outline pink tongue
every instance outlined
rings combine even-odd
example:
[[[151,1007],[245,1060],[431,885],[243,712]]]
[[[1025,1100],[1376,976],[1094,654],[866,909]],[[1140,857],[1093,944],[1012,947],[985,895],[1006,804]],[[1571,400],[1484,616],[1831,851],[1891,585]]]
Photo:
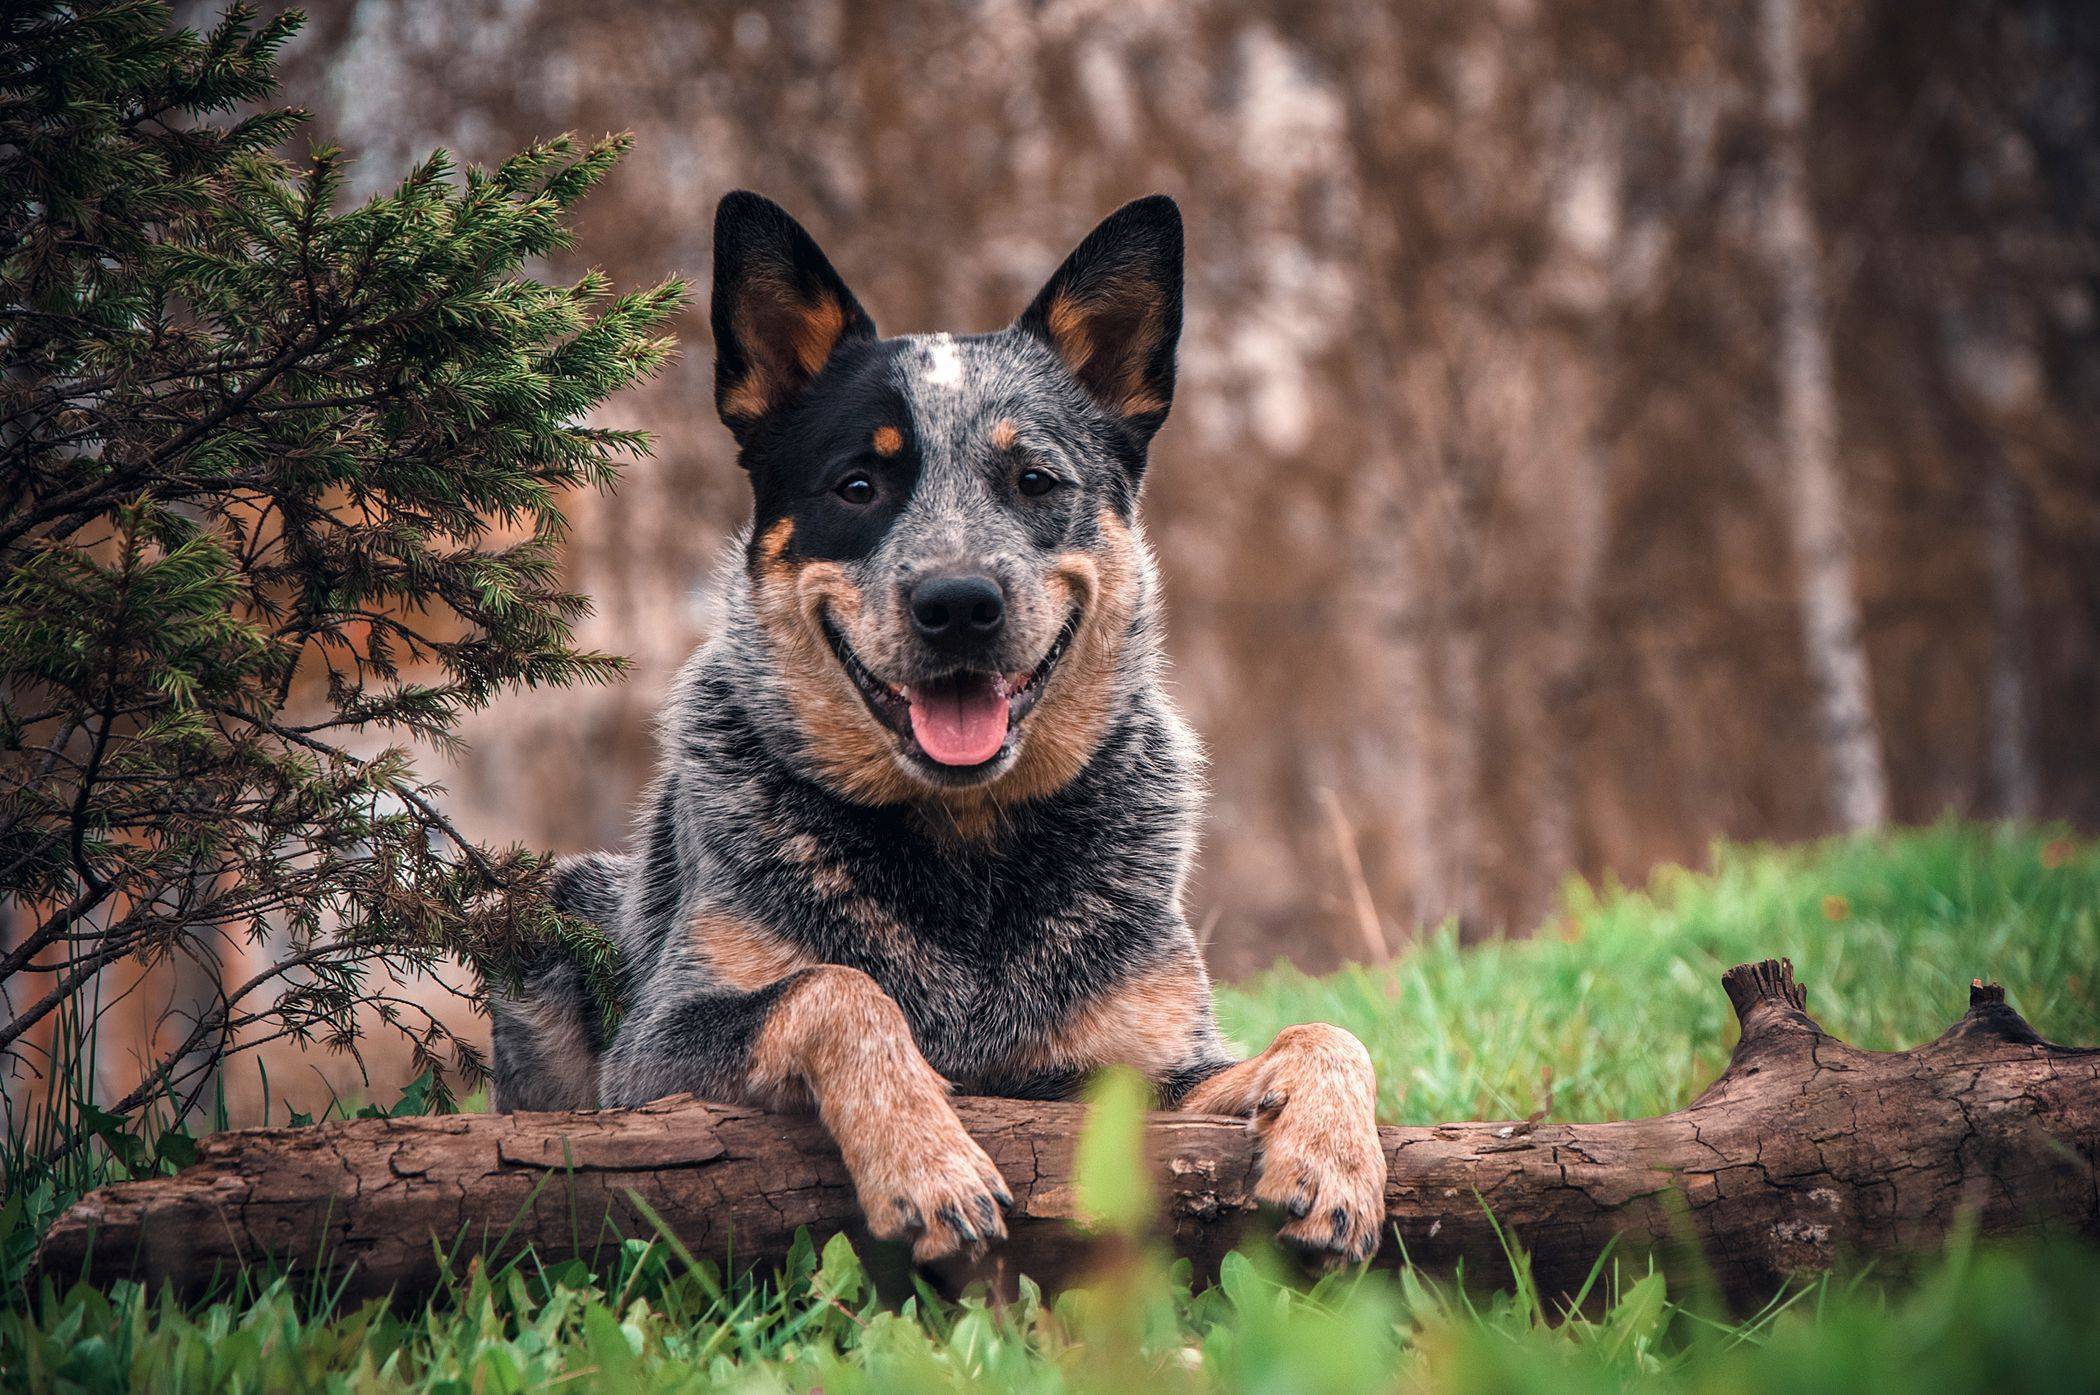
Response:
[[[911,729],[922,750],[935,761],[949,766],[975,766],[992,759],[1003,745],[1008,731],[1009,699],[1003,685],[990,675],[966,674],[928,684],[912,685],[908,690]]]

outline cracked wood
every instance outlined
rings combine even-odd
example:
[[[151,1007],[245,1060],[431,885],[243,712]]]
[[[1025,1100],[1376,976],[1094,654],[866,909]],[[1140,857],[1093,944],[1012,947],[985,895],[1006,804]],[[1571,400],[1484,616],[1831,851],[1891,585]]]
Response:
[[[1940,1039],[1906,1052],[1870,1053],[1836,1041],[1811,1020],[1789,964],[1767,960],[1723,975],[1743,1036],[1726,1071],[1689,1107],[1657,1118],[1597,1124],[1468,1123],[1386,1128],[1388,1237],[1378,1262],[1395,1263],[1402,1249],[1418,1264],[1492,1280],[1508,1273],[1488,1211],[1532,1253],[1535,1276],[1550,1293],[1574,1290],[1607,1244],[1673,1261],[1691,1244],[1732,1299],[1753,1303],[1799,1272],[1821,1270],[1842,1254],[1892,1256],[1934,1247],[1968,1210],[1987,1234],[2054,1226],[2100,1235],[2100,1051],[2045,1043],[1990,985],[1976,984],[1968,1012]],[[440,1279],[439,1253],[505,1255],[531,1244],[549,1264],[654,1230],[629,1194],[643,1197],[695,1254],[768,1264],[783,1256],[798,1227],[868,1240],[837,1152],[814,1119],[679,1098],[624,1111],[383,1119],[228,1133],[205,1141],[199,1162],[177,1175],[108,1186],[78,1201],[47,1234],[38,1263],[55,1280],[126,1275],[195,1291],[233,1267],[261,1261],[349,1274],[347,1296],[425,1291]],[[985,1262],[989,1277],[1023,1271],[1052,1286],[1085,1264],[1089,1247],[1077,1227],[1072,1159],[1081,1106],[962,1098],[959,1116],[1004,1174],[1016,1198],[1009,1241]],[[1168,1241],[1207,1270],[1240,1238],[1254,1212],[1255,1155],[1241,1121],[1172,1113],[1156,1117],[1146,1145],[1163,1194]]]

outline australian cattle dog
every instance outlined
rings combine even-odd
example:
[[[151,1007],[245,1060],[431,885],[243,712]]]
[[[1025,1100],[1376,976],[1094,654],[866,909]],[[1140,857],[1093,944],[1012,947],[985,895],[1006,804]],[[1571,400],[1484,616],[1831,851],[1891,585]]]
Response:
[[[676,1092],[817,1112],[839,1147],[873,1234],[910,1240],[921,1261],[977,1251],[1004,1236],[1008,1186],[950,1108],[950,1092],[1065,1099],[1097,1068],[1123,1063],[1153,1081],[1163,1107],[1248,1118],[1263,1151],[1257,1195],[1284,1213],[1283,1238],[1326,1262],[1363,1260],[1379,1245],[1386,1167],[1374,1127],[1372,1063],[1356,1038],[1326,1024],[1290,1027],[1260,1056],[1236,1061],[1215,1028],[1208,978],[1182,904],[1201,805],[1202,753],[1164,689],[1159,582],[1138,509],[1150,442],[1169,414],[1182,312],[1183,226],[1175,203],[1159,195],[1125,205],[1085,238],[1012,325],[993,334],[884,337],[809,234],[774,202],[739,191],[718,206],[712,296],[717,410],[735,437],[755,507],[728,580],[725,624],[682,669],[662,715],[660,761],[628,852],[567,859],[556,871],[556,905],[605,928],[620,949],[620,1017],[608,1028],[574,963],[555,955],[495,1001],[495,1103],[506,1111],[634,1105]]]

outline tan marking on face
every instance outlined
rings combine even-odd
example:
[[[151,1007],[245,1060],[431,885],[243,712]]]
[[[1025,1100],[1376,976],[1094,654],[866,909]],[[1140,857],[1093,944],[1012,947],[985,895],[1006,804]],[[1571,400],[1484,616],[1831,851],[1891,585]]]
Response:
[[[774,644],[781,683],[809,760],[839,793],[864,804],[887,805],[917,797],[922,792],[895,763],[893,736],[873,715],[821,631],[826,613],[850,637],[861,614],[864,598],[840,565],[826,561],[787,563],[771,546],[774,533],[792,521],[784,520],[762,539],[753,590],[759,620]]]
[[[885,457],[894,457],[903,449],[903,439],[901,431],[894,426],[885,425],[875,428],[872,439],[872,447],[878,455]]]
[[[1099,521],[1102,543],[1093,551],[1062,554],[1048,579],[1049,589],[1060,597],[1059,614],[1081,613],[1077,630],[1023,727],[1019,752],[1010,770],[989,784],[953,790],[923,791],[918,794],[927,827],[937,833],[976,842],[994,835],[1010,807],[1055,792],[1073,779],[1092,757],[1113,714],[1117,695],[1116,670],[1137,607],[1145,558],[1133,531],[1111,510],[1102,510]]]
[[[1116,668],[1138,604],[1145,563],[1141,542],[1113,510],[1103,510],[1098,520],[1101,542],[1092,550],[1061,555],[1047,580],[1061,616],[1077,611],[1081,617],[1072,640],[1027,719],[1014,766],[991,784],[953,790],[929,788],[898,766],[895,736],[874,717],[821,631],[825,614],[851,640],[862,618],[864,598],[841,566],[827,561],[791,562],[783,558],[793,520],[776,523],[759,541],[754,593],[759,618],[775,644],[783,686],[810,761],[841,795],[871,805],[915,804],[931,830],[974,842],[995,832],[1007,807],[1062,789],[1091,760],[1115,708]]]
[[[1094,551],[1064,554],[1052,571],[1050,585],[1065,596],[1067,612],[1076,608],[1083,614],[1076,632],[1026,721],[1023,744],[1014,768],[989,790],[1004,805],[1040,797],[1063,787],[1083,769],[1098,747],[1118,697],[1117,668],[1138,605],[1144,561],[1136,536],[1112,511],[1104,510],[1100,518],[1101,545]]]
[[[1375,1253],[1384,1227],[1387,1162],[1375,1123],[1375,1077],[1368,1053],[1351,1034],[1326,1023],[1285,1028],[1263,1054],[1222,1071],[1192,1090],[1179,1105],[1184,1112],[1246,1115],[1262,1143],[1262,1173],[1256,1188],[1256,1198],[1298,1216],[1279,1232],[1286,1240],[1336,1260],[1356,1261]]]
[[[799,978],[773,1007],[752,1045],[747,1085],[754,1098],[778,1105],[812,1101],[839,1148],[872,1232],[891,1240],[917,1230],[913,1257],[925,1263],[1005,1236],[997,1199],[1009,1193],[1001,1174],[961,1125],[947,1099],[947,1084],[921,1054],[901,1009],[864,972],[837,965],[820,965]]]
[[[760,539],[757,550],[762,568],[771,568],[780,564],[794,531],[794,519],[784,518],[770,526]]]
[[[1002,418],[994,422],[990,428],[989,439],[994,449],[1002,451],[1012,448],[1017,438],[1017,428],[1010,419]]]
[[[1067,1068],[1088,1071],[1111,1065],[1128,1065],[1155,1082],[1190,1059],[1198,1030],[1203,1022],[1211,988],[1201,962],[1192,957],[1148,969],[1077,1008],[1059,1028],[1021,1054],[1013,1064],[1023,1074]]]
[[[778,981],[812,962],[807,954],[763,928],[741,918],[717,912],[703,912],[695,917],[688,930],[692,950],[711,980],[739,991],[752,991]]]

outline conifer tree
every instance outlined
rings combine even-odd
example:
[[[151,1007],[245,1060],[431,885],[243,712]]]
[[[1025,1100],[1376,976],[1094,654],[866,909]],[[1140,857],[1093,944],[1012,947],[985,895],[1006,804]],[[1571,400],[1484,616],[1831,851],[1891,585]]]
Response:
[[[10,5],[0,23],[0,910],[0,1062],[19,1077],[47,1060],[32,1050],[111,967],[199,963],[215,985],[97,1118],[193,1099],[225,1052],[283,1037],[356,1052],[360,1007],[411,1036],[419,1066],[480,1067],[473,1049],[401,989],[448,958],[500,976],[555,936],[609,973],[606,943],[547,907],[543,857],[475,845],[448,822],[407,748],[447,748],[461,716],[508,688],[604,681],[619,662],[573,643],[584,600],[563,590],[557,553],[568,491],[603,488],[649,444],[640,432],[593,424],[594,409],[666,363],[681,282],[616,295],[602,274],[546,285],[531,268],[569,245],[567,215],[626,149],[626,139],[548,141],[487,170],[432,155],[391,193],[345,208],[343,161],[333,149],[286,160],[304,114],[270,106],[275,55],[301,22],[295,13],[262,22],[238,5],[205,34],[171,27],[166,5],[128,0]]]

